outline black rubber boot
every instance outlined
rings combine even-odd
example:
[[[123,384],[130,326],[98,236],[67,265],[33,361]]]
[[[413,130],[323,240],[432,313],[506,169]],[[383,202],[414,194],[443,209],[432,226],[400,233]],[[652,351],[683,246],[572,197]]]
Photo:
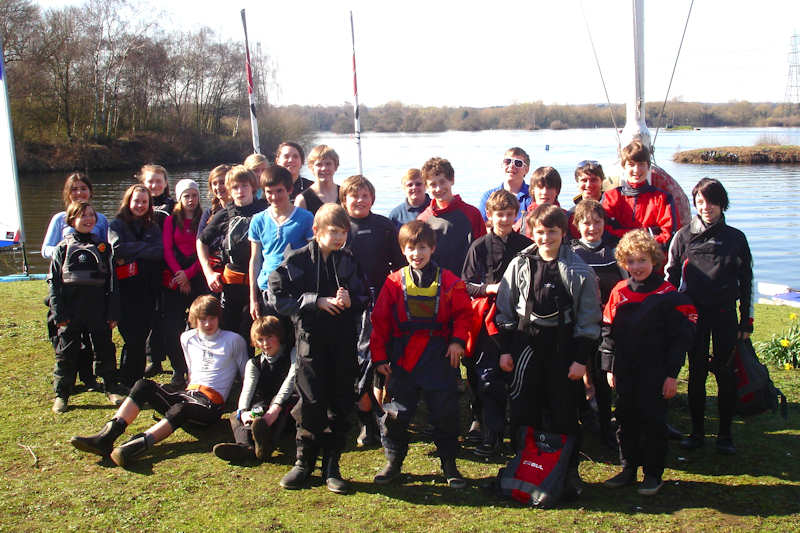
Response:
[[[382,470],[376,474],[373,480],[374,483],[383,485],[391,483],[392,481],[400,476],[404,457],[387,451],[385,454],[386,455],[387,461]]]
[[[280,481],[280,486],[289,490],[296,490],[304,487],[313,470],[317,455],[318,448],[309,441],[305,441],[301,439],[297,439],[297,459],[294,465],[290,471],[286,473]]]
[[[361,427],[361,431],[357,439],[357,445],[360,447],[368,447],[380,444],[380,437],[378,425],[374,412],[372,410],[366,411],[357,410],[359,420]]]
[[[253,449],[245,444],[235,443],[218,443],[213,447],[213,451],[216,456],[223,460],[234,463],[241,463],[251,461],[257,459]]]
[[[151,447],[148,437],[143,432],[135,435],[122,445],[113,449],[111,453],[111,458],[114,463],[120,467],[124,467],[128,465],[130,460],[141,454]]]
[[[440,459],[442,470],[450,488],[461,489],[466,487],[466,481],[457,469],[455,457],[448,458],[442,457]]]
[[[284,475],[280,482],[280,486],[285,489],[294,490],[302,488],[305,484],[311,473],[311,470],[304,460],[298,459],[290,471]]]
[[[340,472],[339,461],[341,456],[340,452],[325,451],[323,455],[322,467],[323,471],[323,478],[325,479],[326,485],[329,491],[339,494],[347,494],[350,490],[350,485],[342,477]]]
[[[263,417],[259,417],[254,420],[251,427],[252,435],[255,447],[255,455],[259,460],[264,461],[269,460],[274,449],[274,444],[271,432],[271,428]]]
[[[70,439],[70,443],[78,450],[103,456],[108,456],[111,452],[115,441],[125,430],[127,424],[124,420],[117,418],[113,418],[96,434],[86,437],[74,436]]]

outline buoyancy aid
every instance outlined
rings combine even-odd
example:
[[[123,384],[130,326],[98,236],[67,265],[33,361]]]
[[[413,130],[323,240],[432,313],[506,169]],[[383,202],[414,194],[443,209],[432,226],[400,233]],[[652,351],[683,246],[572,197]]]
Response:
[[[433,331],[441,329],[442,325],[437,319],[439,309],[441,293],[441,269],[437,266],[433,282],[427,287],[418,287],[414,279],[410,267],[405,266],[402,272],[401,278],[405,309],[408,320],[399,324],[399,328],[403,331],[409,333],[419,330],[428,330]]]
[[[102,242],[97,242],[93,239],[87,242],[78,241],[73,234],[69,234],[63,239],[67,245],[61,271],[63,285],[92,286],[102,286],[106,283],[109,272],[109,267],[107,259],[104,255],[108,245]]]

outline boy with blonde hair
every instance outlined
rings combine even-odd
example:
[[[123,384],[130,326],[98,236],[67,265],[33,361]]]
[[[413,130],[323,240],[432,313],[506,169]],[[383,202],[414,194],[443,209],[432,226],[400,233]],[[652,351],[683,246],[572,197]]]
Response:
[[[616,414],[622,471],[604,483],[613,489],[635,483],[639,465],[643,468],[644,478],[638,490],[641,495],[655,495],[663,485],[662,477],[667,449],[667,400],[675,396],[678,374],[684,362],[685,354],[692,344],[697,312],[688,297],[662,278],[659,271],[665,259],[660,245],[643,228],[629,232],[620,240],[615,253],[617,259],[630,274],[630,278],[619,282],[611,292],[603,314],[602,368],[607,372],[609,385],[617,389]]]

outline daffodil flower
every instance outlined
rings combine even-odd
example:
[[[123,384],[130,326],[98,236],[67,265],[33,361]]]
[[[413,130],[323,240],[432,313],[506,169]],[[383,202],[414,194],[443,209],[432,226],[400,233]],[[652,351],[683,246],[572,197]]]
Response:
[[[797,317],[798,317],[796,313],[790,313],[789,315],[789,319],[793,321],[797,319]]]
[[[788,363],[788,362],[784,364],[784,369],[787,370],[791,370],[792,368],[792,367],[791,363]]]
[[[787,339],[781,339],[780,341],[780,345],[785,348],[788,348],[790,345],[790,341]]]

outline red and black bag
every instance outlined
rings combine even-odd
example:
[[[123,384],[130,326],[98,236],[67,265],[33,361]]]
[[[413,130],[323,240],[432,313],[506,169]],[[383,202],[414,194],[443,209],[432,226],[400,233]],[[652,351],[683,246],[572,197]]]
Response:
[[[520,428],[517,441],[519,449],[515,457],[503,468],[498,471],[497,486],[502,495],[534,507],[545,508],[553,507],[560,499],[564,491],[571,456],[575,450],[575,437],[539,431],[529,426]]]
[[[744,417],[757,415],[767,411],[777,411],[780,402],[781,415],[785,418],[787,417],[787,403],[785,395],[775,387],[770,377],[767,367],[759,361],[750,339],[742,339],[737,342],[732,361],[733,368],[737,384],[737,396],[736,413]]]

